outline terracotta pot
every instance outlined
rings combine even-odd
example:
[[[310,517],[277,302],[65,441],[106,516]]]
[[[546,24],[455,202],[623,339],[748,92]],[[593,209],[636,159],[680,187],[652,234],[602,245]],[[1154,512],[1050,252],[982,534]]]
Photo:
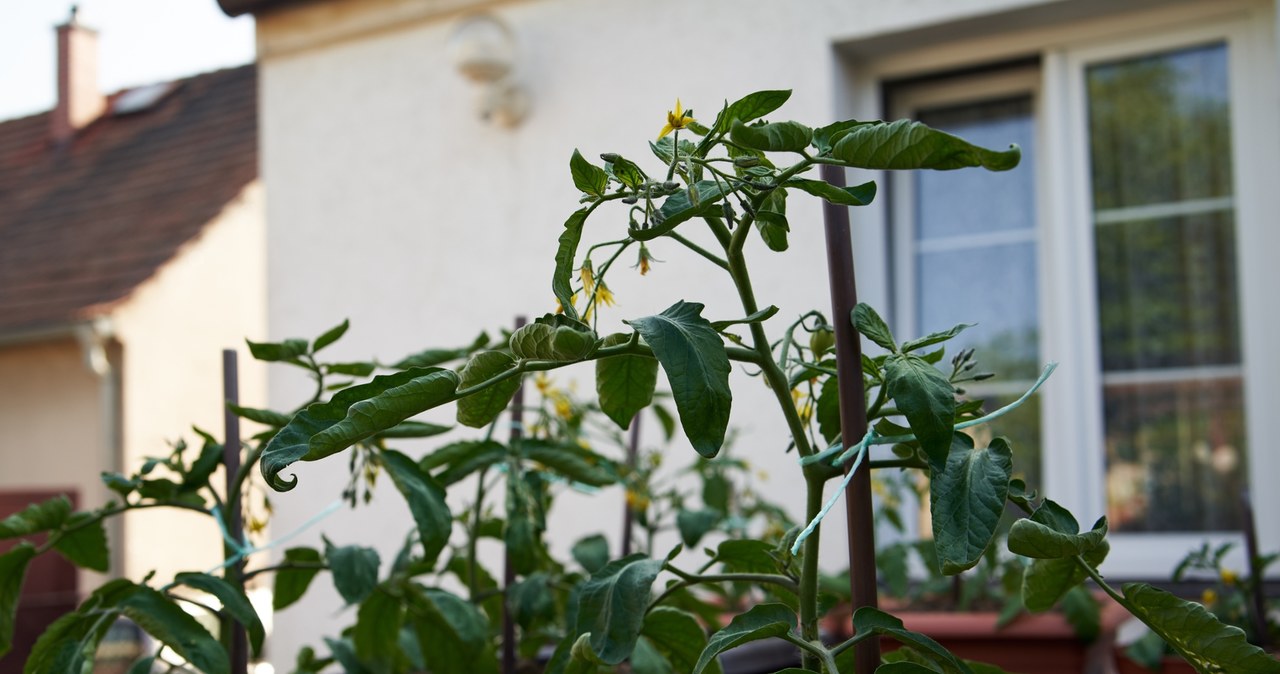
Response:
[[[1121,652],[1117,654],[1118,674],[1152,674],[1157,671],[1161,674],[1196,674],[1194,667],[1178,656],[1166,656],[1159,670],[1151,670],[1132,660]]]
[[[997,628],[998,612],[938,612],[894,611],[894,615],[903,621],[907,629],[927,635],[937,641],[958,657],[996,665],[1011,673],[1034,674],[1079,674],[1112,671],[1114,635],[1117,627],[1130,616],[1123,608],[1108,599],[1102,601],[1101,632],[1094,642],[1083,642],[1060,614],[1050,613],[1023,616],[1003,628]],[[901,647],[896,640],[882,638],[882,648],[887,652]],[[851,620],[845,619],[840,637],[847,638],[852,634]]]

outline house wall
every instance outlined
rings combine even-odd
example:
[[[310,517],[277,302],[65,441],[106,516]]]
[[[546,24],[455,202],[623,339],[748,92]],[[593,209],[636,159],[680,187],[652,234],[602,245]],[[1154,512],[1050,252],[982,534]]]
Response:
[[[271,339],[313,336],[347,316],[354,327],[333,351],[337,359],[378,357],[387,362],[424,347],[467,343],[479,328],[509,326],[516,312],[534,315],[555,307],[548,287],[556,238],[564,218],[578,206],[566,164],[575,146],[589,159],[610,150],[652,165],[645,142],[655,137],[676,95],[704,122],[713,118],[722,101],[759,89],[792,88],[794,96],[777,116],[819,125],[840,117],[880,115],[878,69],[901,62],[903,72],[947,70],[947,62],[910,62],[903,52],[950,40],[970,39],[968,59],[1007,58],[994,34],[1025,42],[1023,55],[1037,52],[1055,22],[1116,11],[1116,4],[1091,0],[885,0],[878,2],[653,1],[643,5],[575,0],[488,3],[332,0],[274,12],[258,19],[261,80],[263,178],[269,190],[268,277]],[[512,27],[518,42],[516,76],[531,92],[531,115],[514,130],[479,121],[471,101],[477,90],[456,72],[447,56],[451,32],[464,5],[489,7]],[[768,252],[754,236],[748,247],[760,303],[780,306],[777,324],[810,308],[828,309],[819,204],[796,197],[789,203],[792,249],[780,255]],[[652,250],[664,262],[644,279],[622,267],[608,277],[620,305],[601,314],[601,331],[624,329],[618,320],[655,313],[681,298],[707,303],[712,319],[738,317],[730,286],[712,268],[683,250],[659,243]],[[742,431],[732,453],[748,458],[775,477],[761,491],[800,510],[795,483],[778,476],[794,475],[782,425],[774,421],[769,393],[737,372],[732,424]],[[333,515],[320,527],[334,540],[377,545],[389,559],[411,522],[393,491],[386,490],[372,506]],[[277,498],[276,531],[290,532],[337,496],[346,482],[346,460],[297,465],[298,489]],[[317,583],[311,595],[279,620],[273,650],[282,658],[335,629],[336,597],[326,583]],[[888,298],[883,207],[853,211],[857,239],[862,297],[883,306]],[[616,543],[621,499],[593,499],[590,517],[571,493],[556,506],[553,545],[561,555],[580,536],[602,530]],[[310,394],[308,380],[282,369],[272,372],[269,397],[275,408],[291,408]],[[822,553],[830,569],[844,565],[843,508],[834,509]],[[583,241],[619,238],[626,224],[619,210],[592,219]],[[677,442],[667,459],[678,466],[692,460],[693,453]],[[592,376],[585,368],[571,375],[589,390]],[[1125,10],[1148,8],[1161,3],[1133,2]],[[452,410],[441,410],[432,418],[447,421]],[[299,540],[316,543],[314,530]]]
[[[0,490],[70,490],[76,492],[81,508],[105,502],[109,494],[99,479],[100,472],[111,468],[111,448],[102,380],[87,365],[81,344],[72,335],[60,339],[0,347],[0,428],[5,429],[0,439]],[[81,590],[93,586],[98,575],[84,572],[80,580]]]
[[[196,453],[203,443],[191,429],[194,425],[223,438],[222,348],[235,348],[239,354],[240,399],[245,406],[262,406],[265,399],[265,371],[250,358],[243,339],[261,339],[265,332],[263,188],[257,181],[248,186],[206,229],[132,296],[114,315],[117,337],[125,347],[122,372],[123,432],[123,465],[126,472],[136,471],[146,457],[168,455],[171,442],[183,437]],[[179,571],[204,571],[222,559],[220,532],[211,518],[190,512],[155,510],[128,513],[125,524],[127,543],[123,555],[123,574],[136,580],[155,568],[161,583]],[[223,478],[220,470],[213,479],[220,485]],[[253,428],[246,426],[244,436],[250,435]]]

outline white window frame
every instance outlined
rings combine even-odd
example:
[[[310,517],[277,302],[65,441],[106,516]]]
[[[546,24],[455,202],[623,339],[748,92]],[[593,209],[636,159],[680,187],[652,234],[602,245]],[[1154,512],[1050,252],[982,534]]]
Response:
[[[1280,201],[1274,178],[1280,169],[1280,84],[1277,80],[1277,18],[1273,3],[1243,1],[1182,5],[1108,19],[1096,17],[1001,39],[984,38],[903,50],[877,61],[856,63],[849,91],[863,96],[851,111],[863,118],[899,115],[866,102],[866,95],[890,81],[1037,55],[1039,81],[1021,90],[1032,95],[1037,131],[1037,250],[1041,358],[1063,364],[1042,393],[1043,492],[1074,511],[1085,528],[1105,512],[1102,392],[1085,74],[1088,65],[1214,43],[1227,44],[1233,166],[1238,293],[1249,477],[1262,550],[1280,549],[1280,490],[1268,484],[1268,477],[1280,476],[1280,449],[1268,442],[1269,420],[1280,407],[1280,350],[1273,347],[1280,330],[1280,272],[1269,258],[1280,248],[1280,225],[1274,222]],[[907,180],[891,178],[892,224],[883,208],[859,215],[865,234],[855,234],[855,249],[881,250],[895,261],[891,272],[874,263],[862,266],[894,285],[894,327],[904,336],[915,335],[913,248],[899,243],[912,240],[913,205]],[[1238,532],[1112,534],[1113,550],[1103,572],[1120,577],[1166,578],[1181,556],[1204,541],[1241,541]],[[989,85],[972,76],[921,86],[900,100],[911,107],[981,100],[1016,91],[1001,88],[1002,74],[992,74]],[[891,247],[876,229],[894,227]],[[1242,565],[1242,553],[1228,563]]]

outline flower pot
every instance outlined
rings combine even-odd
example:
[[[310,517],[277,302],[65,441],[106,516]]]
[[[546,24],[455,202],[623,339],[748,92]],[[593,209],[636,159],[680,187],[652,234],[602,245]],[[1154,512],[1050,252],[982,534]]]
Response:
[[[1109,665],[1113,662],[1113,645],[1116,628],[1130,616],[1126,610],[1109,600],[1102,600],[1101,632],[1094,642],[1086,642],[1077,637],[1074,630],[1059,613],[1048,613],[1023,616],[1003,628],[997,627],[998,612],[897,611],[893,614],[903,621],[907,629],[927,635],[961,658],[993,664],[1013,673],[1032,674],[1089,674],[1114,671]],[[881,647],[887,652],[901,647],[897,641],[884,638]],[[843,624],[843,639],[852,634],[851,620]]]

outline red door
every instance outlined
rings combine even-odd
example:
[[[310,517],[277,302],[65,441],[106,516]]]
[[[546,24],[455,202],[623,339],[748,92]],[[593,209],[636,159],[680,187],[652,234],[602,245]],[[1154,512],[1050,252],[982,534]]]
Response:
[[[78,576],[76,567],[56,553],[49,552],[33,558],[28,568],[19,601],[13,647],[11,651],[0,660],[0,674],[21,674],[23,666],[33,644],[46,627],[62,615],[74,609],[78,603]],[[0,519],[23,509],[29,504],[46,500],[59,495],[66,495],[75,506],[78,497],[73,489],[57,491],[0,491]],[[0,555],[9,550],[19,541],[11,539],[0,542]],[[43,541],[44,535],[28,539],[38,545]]]

